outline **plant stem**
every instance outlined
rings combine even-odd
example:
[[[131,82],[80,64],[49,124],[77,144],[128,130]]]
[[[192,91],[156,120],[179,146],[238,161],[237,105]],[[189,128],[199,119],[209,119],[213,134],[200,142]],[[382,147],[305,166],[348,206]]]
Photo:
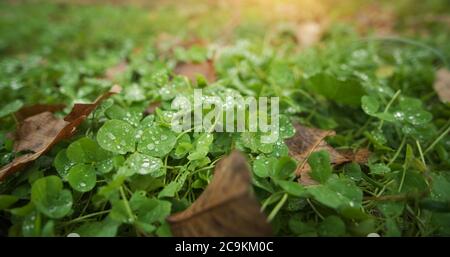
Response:
[[[401,90],[398,90],[394,95],[387,105],[386,106],[383,112],[383,113],[387,113],[389,109],[395,100],[397,99],[401,92]],[[384,123],[384,120],[381,120],[379,125],[378,128],[380,130],[381,130]]]
[[[405,162],[403,169],[403,171],[401,180],[398,190],[399,194],[400,193],[402,189],[406,175],[406,169],[407,167]]]
[[[278,192],[273,194],[270,197],[266,198],[262,204],[261,209],[261,211],[264,211],[266,208],[268,206],[276,200],[272,200],[276,198],[281,198],[281,196],[282,192]]]
[[[106,214],[110,212],[110,210],[103,210],[105,211],[101,211],[93,213],[92,213],[82,216],[76,218],[69,221],[65,223],[64,224],[64,225],[68,225],[70,224],[79,222],[85,220],[85,219],[101,215]]]
[[[424,152],[424,154],[428,153],[429,151],[433,149],[438,142],[443,139],[446,135],[447,134],[450,132],[450,125],[449,125],[446,130],[433,141],[429,147],[427,147],[427,148]]]
[[[127,212],[131,221],[133,222],[134,220],[134,216],[131,209],[129,205],[129,203],[125,195],[125,193],[122,186],[121,185],[120,190],[121,196],[125,206]]]
[[[416,142],[420,156],[423,163],[426,168],[426,163],[425,161],[424,154],[423,154],[421,146],[418,140],[416,140]]]
[[[288,195],[289,194],[285,193],[282,198],[274,208],[270,214],[269,213],[268,220],[269,222],[273,220],[273,219],[277,214],[282,207],[286,201],[288,197]]]
[[[322,216],[321,214],[315,207],[312,202],[308,199],[307,200],[307,201],[310,206],[317,215],[323,220],[324,220],[323,214]]]
[[[392,164],[397,158],[404,146],[406,142],[406,135],[402,140],[400,145],[398,149],[390,161],[389,160],[388,166],[392,165]]]

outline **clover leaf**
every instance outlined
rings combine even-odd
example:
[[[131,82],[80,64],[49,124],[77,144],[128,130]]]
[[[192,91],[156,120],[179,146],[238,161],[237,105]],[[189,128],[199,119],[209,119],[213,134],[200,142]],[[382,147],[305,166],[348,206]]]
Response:
[[[131,110],[126,110],[118,105],[114,105],[110,107],[105,111],[106,116],[110,118],[111,119],[121,120],[126,122],[134,127],[138,126],[142,117],[142,113],[137,111]]]
[[[194,150],[192,151],[191,152],[187,158],[192,161],[194,160],[198,160],[204,158],[209,153],[209,149],[214,139],[213,135],[209,133],[205,133],[205,134],[200,135],[195,142]]]
[[[68,159],[75,163],[90,163],[105,160],[109,156],[108,152],[101,148],[97,142],[87,137],[82,138],[77,140],[69,145],[66,152]]]
[[[75,166],[75,162],[74,162],[68,158],[66,153],[67,151],[68,150],[64,149],[60,151],[59,151],[54,160],[53,164],[57,171],[60,176],[64,179],[66,178],[71,167]]]
[[[135,148],[135,136],[136,132],[134,128],[126,122],[118,120],[108,120],[99,130],[97,136],[97,140],[99,145],[104,149],[113,152],[113,153],[124,154],[128,152],[134,152]]]
[[[139,152],[145,154],[156,157],[163,157],[169,153],[174,147],[176,143],[177,139],[175,133],[169,129],[164,127],[158,126],[153,127],[144,130],[141,139],[138,143],[138,147],[137,148]]]
[[[80,192],[87,192],[91,190],[95,187],[96,183],[96,174],[95,170],[92,165],[84,164],[77,164],[70,169],[67,178],[70,185],[76,190]]]
[[[178,140],[176,145],[175,150],[172,155],[172,157],[176,159],[180,159],[182,158],[193,149],[193,146],[191,142],[190,137],[188,134],[183,134]]]
[[[149,175],[153,177],[159,177],[165,175],[165,170],[163,167],[163,163],[161,159],[143,154],[139,153],[134,153],[129,156],[124,165],[128,172],[126,174],[131,175],[136,173],[142,175]]]
[[[295,129],[288,117],[285,115],[280,115],[279,118],[279,136],[283,139],[289,138],[295,135],[296,130]]]
[[[272,173],[273,167],[275,164],[277,160],[275,157],[266,157],[263,155],[258,155],[253,163],[253,172],[259,177],[269,177]]]
[[[361,104],[363,111],[369,115],[375,115],[378,111],[380,108],[380,104],[376,98],[372,96],[363,96],[361,99]]]
[[[306,195],[306,190],[302,185],[297,182],[289,181],[279,180],[275,182],[286,192],[294,196],[301,197]]]
[[[331,175],[332,171],[330,163],[330,158],[328,152],[321,150],[323,151],[319,151],[312,153],[308,159],[308,163],[311,167],[312,171],[311,172],[311,177],[321,183],[325,183]]]
[[[31,191],[31,200],[38,210],[42,213],[51,218],[61,218],[67,215],[71,211],[72,203],[72,195],[70,191],[66,189],[63,189],[63,184],[60,178],[56,176],[47,176],[49,177],[44,177],[37,180],[33,183]]]

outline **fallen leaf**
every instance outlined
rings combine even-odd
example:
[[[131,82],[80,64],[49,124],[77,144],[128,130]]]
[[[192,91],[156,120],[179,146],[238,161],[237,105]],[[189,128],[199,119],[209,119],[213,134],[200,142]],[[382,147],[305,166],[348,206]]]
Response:
[[[194,203],[189,208],[182,212],[173,215],[168,218],[174,236],[194,236],[198,237],[215,236],[270,236],[272,231],[266,217],[260,210],[260,206],[257,200],[251,193],[251,178],[249,169],[245,158],[241,153],[234,151],[230,155],[219,162],[216,167],[213,179],[206,189]]]
[[[175,74],[182,75],[187,77],[192,81],[196,81],[197,74],[198,75],[203,75],[209,83],[210,82],[214,82],[216,79],[216,74],[213,62],[210,60],[207,61],[202,63],[185,62],[181,62],[177,64],[174,70]]]
[[[114,85],[110,90],[97,98],[93,103],[85,104],[75,104],[72,109],[72,111],[63,119],[70,122],[74,122],[78,119],[84,117],[83,120],[100,104],[100,102],[110,97],[111,95],[116,94],[121,92],[122,88],[118,85]]]
[[[349,17],[350,21],[356,24],[359,31],[364,34],[366,33],[373,32],[379,36],[386,36],[393,35],[395,30],[395,26],[397,18],[394,12],[385,8],[380,7],[378,4],[370,4],[360,8],[359,12],[356,13],[355,17]]]
[[[49,111],[44,112],[28,117],[21,122],[19,127],[15,134],[14,151],[19,152],[27,151],[30,152],[15,158],[12,162],[0,168],[0,181],[4,179],[9,175],[22,169],[29,163],[35,160],[45,153],[55,144],[64,139],[70,138],[74,134],[76,129],[97,106],[103,100],[120,91],[120,86],[114,86],[111,90],[98,98],[91,104],[75,104],[71,112],[63,119],[57,118],[54,114]]]
[[[30,106],[26,106],[22,108],[14,114],[17,120],[20,122],[24,120],[29,117],[33,116],[40,113],[46,112],[50,112],[52,113],[63,110],[65,106],[64,104],[37,104]]]
[[[362,149],[357,149],[355,153],[353,150],[342,150],[338,151],[339,153],[351,162],[360,163],[360,164],[367,163],[371,153],[368,148],[360,148]]]
[[[305,47],[309,47],[319,42],[324,32],[323,27],[320,23],[312,21],[308,21],[300,24],[298,26],[295,33],[297,42],[300,46]]]
[[[144,114],[147,115],[153,114],[155,112],[156,108],[160,107],[161,103],[162,102],[157,101],[155,102],[150,103],[146,110],[145,110]]]
[[[56,117],[50,112],[46,111],[27,118],[21,124],[15,135],[14,150],[16,152],[26,151],[39,152],[40,149],[44,148],[47,143],[52,141],[58,134],[69,122],[63,120]]]
[[[434,89],[438,95],[440,100],[445,103],[450,101],[450,71],[445,68],[442,68],[438,70],[436,74],[436,78],[434,84]]]
[[[128,68],[128,64],[125,60],[120,62],[116,65],[107,69],[105,72],[105,77],[106,79],[111,81],[115,80],[117,76],[124,73],[127,69]]]
[[[310,155],[314,152],[324,150],[328,152],[330,156],[331,165],[339,165],[348,162],[352,162],[365,163],[370,153],[367,149],[360,149],[355,152],[346,150],[347,151],[338,151],[329,145],[325,140],[326,137],[335,135],[334,131],[321,130],[316,128],[311,128],[303,126],[299,124],[295,124],[296,132],[294,136],[286,141],[286,143],[289,149],[289,155],[296,159],[299,163],[295,173],[299,178],[299,182],[304,185],[313,185],[318,183],[310,177],[309,173],[311,169],[307,161]]]

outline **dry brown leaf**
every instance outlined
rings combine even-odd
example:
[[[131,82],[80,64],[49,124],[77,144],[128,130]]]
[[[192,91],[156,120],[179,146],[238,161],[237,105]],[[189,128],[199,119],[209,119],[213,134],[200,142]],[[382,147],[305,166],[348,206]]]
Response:
[[[198,237],[205,236],[269,236],[272,232],[270,224],[267,221],[266,217],[260,210],[260,206],[257,200],[251,193],[251,175],[245,157],[240,153],[235,151],[227,157],[219,162],[216,167],[213,179],[206,189],[201,195],[187,210],[173,215],[168,218],[174,236],[194,236]]]
[[[153,114],[158,107],[160,107],[161,103],[162,102],[157,101],[155,102],[150,103],[146,110],[145,110],[144,114],[147,115]]]
[[[74,122],[82,117],[86,118],[100,103],[102,101],[110,97],[111,95],[116,94],[121,92],[122,88],[118,85],[114,85],[110,90],[97,98],[93,103],[85,104],[76,104],[74,105],[72,111],[63,119],[70,122]]]
[[[202,63],[185,62],[181,62],[177,64],[174,70],[175,74],[182,75],[187,77],[192,81],[196,81],[197,74],[198,75],[203,75],[209,83],[216,81],[216,74],[213,62],[210,60],[207,61]]]
[[[388,36],[393,35],[395,30],[395,26],[397,18],[394,12],[385,8],[381,8],[379,4],[369,4],[366,6],[362,7],[358,13],[354,17],[350,17],[352,23],[356,23],[359,31],[364,34],[373,31],[376,35],[381,36]]]
[[[322,37],[324,31],[323,26],[323,25],[317,22],[311,21],[307,21],[309,22],[304,22],[298,25],[298,26],[295,33],[297,42],[300,46],[305,47],[309,47],[319,42]]]
[[[29,117],[33,116],[40,113],[46,112],[50,112],[52,113],[63,110],[65,106],[64,104],[37,104],[30,106],[26,106],[22,108],[14,114],[17,120],[20,122],[24,120]]]
[[[103,100],[113,94],[120,92],[120,86],[114,86],[111,90],[98,98],[91,104],[75,104],[71,112],[63,119],[58,118],[48,111],[31,116],[23,120],[15,135],[14,152],[30,151],[32,153],[27,153],[14,159],[11,163],[0,168],[0,181],[4,179],[9,175],[22,169],[29,163],[35,160],[45,153],[55,144],[64,139],[70,138],[74,133],[76,129],[97,106]]]
[[[442,68],[438,70],[436,74],[436,78],[434,84],[434,89],[438,95],[440,100],[445,103],[450,101],[450,71],[445,68]]]
[[[14,149],[15,152],[27,151],[38,152],[54,139],[58,134],[69,122],[63,120],[56,117],[50,112],[44,112],[39,114],[32,116],[24,120],[16,132],[15,136]]]
[[[116,78],[118,76],[126,71],[128,67],[128,64],[125,60],[120,62],[116,65],[107,69],[105,72],[105,77],[107,80],[114,81]]]
[[[298,161],[299,164],[296,171],[296,174],[299,178],[299,182],[305,185],[313,185],[318,183],[310,177],[309,173],[311,169],[307,161],[310,155],[314,152],[324,150],[328,152],[330,156],[331,165],[339,165],[348,162],[354,161],[360,163],[365,163],[370,153],[367,149],[361,149],[353,153],[353,151],[338,151],[329,145],[325,140],[326,137],[335,135],[334,131],[321,130],[316,128],[311,128],[303,126],[299,124],[295,124],[296,132],[294,136],[286,141],[286,143],[289,149],[289,154]]]
[[[358,163],[362,164],[367,163],[371,153],[368,148],[363,148],[356,150],[356,152],[352,151],[354,150],[340,150],[339,153],[347,159],[352,162]]]

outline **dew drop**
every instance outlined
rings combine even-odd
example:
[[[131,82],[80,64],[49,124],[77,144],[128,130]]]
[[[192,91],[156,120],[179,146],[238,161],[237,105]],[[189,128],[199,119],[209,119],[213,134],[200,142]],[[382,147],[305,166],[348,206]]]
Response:
[[[148,150],[154,150],[155,149],[155,145],[151,143],[152,144],[148,144],[147,147]]]
[[[107,137],[112,140],[115,140],[117,138],[111,133],[107,133]]]

